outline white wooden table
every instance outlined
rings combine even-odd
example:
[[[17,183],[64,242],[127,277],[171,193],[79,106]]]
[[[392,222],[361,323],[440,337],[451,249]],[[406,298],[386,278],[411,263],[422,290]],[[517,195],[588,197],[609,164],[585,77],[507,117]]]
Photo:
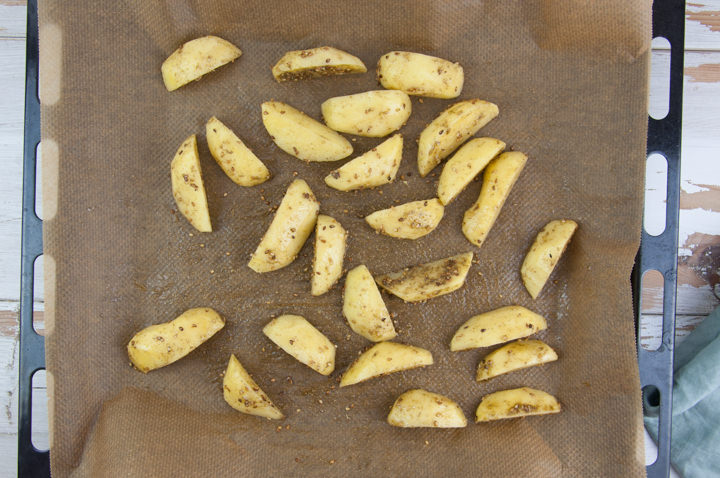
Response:
[[[682,163],[682,186],[680,220],[679,281],[677,296],[677,340],[681,340],[718,304],[720,272],[720,166],[717,161],[720,156],[720,0],[697,0],[687,4]],[[21,197],[26,8],[24,0],[0,0],[0,166],[5,173],[0,186],[0,477],[16,475],[18,327],[20,257]],[[660,343],[659,330],[662,311],[662,280],[647,276],[643,283],[641,344],[651,349]],[[669,66],[669,51],[659,42],[654,42],[650,95],[651,111],[662,111],[663,93],[667,91],[667,80],[661,75]],[[38,448],[48,448],[47,411],[45,405],[45,376],[38,372],[34,382],[33,441]],[[646,210],[647,221],[656,221],[664,212],[662,173],[654,164],[648,169],[647,196],[650,205]],[[37,327],[42,328],[43,290],[41,281],[36,286],[35,303]],[[648,454],[652,455],[653,447],[648,445]]]

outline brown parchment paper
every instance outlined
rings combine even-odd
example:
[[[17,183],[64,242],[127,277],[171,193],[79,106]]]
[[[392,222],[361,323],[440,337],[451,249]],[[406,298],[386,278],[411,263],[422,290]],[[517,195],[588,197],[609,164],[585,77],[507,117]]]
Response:
[[[45,251],[53,260],[47,362],[53,385],[51,465],[54,476],[643,476],[641,416],[629,277],[639,238],[644,166],[650,1],[487,2],[401,1],[183,1],[67,2],[41,1],[41,27],[59,30],[60,41],[43,41],[41,55],[60,54],[56,69],[40,72],[45,89],[59,92],[56,103],[43,105],[43,139],[57,143],[57,214],[45,222]],[[377,235],[361,219],[370,212],[400,202],[435,197],[438,169],[425,180],[417,176],[415,140],[422,129],[450,101],[414,98],[399,179],[380,189],[345,194],[326,187],[321,178],[341,163],[305,164],[276,148],[261,124],[260,103],[271,98],[287,102],[317,118],[324,98],[378,88],[372,71],[381,54],[394,49],[418,51],[461,62],[466,76],[462,99],[477,97],[498,103],[501,114],[477,135],[498,137],[531,158],[483,247],[475,248],[461,236],[461,216],[477,196],[481,183],[475,182],[449,207],[437,231],[414,242]],[[341,284],[317,299],[308,294],[312,236],[292,266],[260,276],[245,265],[294,175],[307,180],[327,213],[349,229],[347,268],[365,263],[375,274],[471,250],[477,257],[463,289],[420,305],[385,296],[402,341],[431,349],[436,364],[338,390],[339,375],[369,342],[350,331],[341,314]],[[488,350],[451,353],[447,345],[456,328],[472,315],[508,304],[522,304],[548,317],[549,329],[539,335],[561,355],[556,363],[503,376],[478,385],[473,379],[477,362]],[[130,368],[124,345],[137,330],[197,306],[212,306],[228,320],[224,330],[183,361],[145,375]],[[285,312],[304,315],[338,345],[336,372],[328,379],[303,366],[269,342],[260,331],[271,316]],[[240,46],[242,58],[195,83],[170,93],[163,88],[159,67],[181,42],[214,33]],[[169,165],[178,144],[196,132],[215,232],[199,234],[177,213],[171,193]],[[365,75],[276,84],[269,69],[285,50],[330,44],[358,55],[371,70]],[[518,270],[527,249],[544,223],[557,218],[574,218],[581,226],[542,296],[533,302],[522,286]],[[204,138],[204,123],[214,114],[231,127],[271,169],[273,178],[258,188],[234,186],[210,157]],[[383,421],[398,394],[420,386],[457,400],[472,423],[458,430],[396,429]],[[546,390],[563,402],[562,414],[476,425],[471,421],[482,394],[525,385]],[[233,352],[288,418],[273,422],[236,413],[223,402],[220,376]],[[380,139],[354,138],[355,156],[380,143]]]

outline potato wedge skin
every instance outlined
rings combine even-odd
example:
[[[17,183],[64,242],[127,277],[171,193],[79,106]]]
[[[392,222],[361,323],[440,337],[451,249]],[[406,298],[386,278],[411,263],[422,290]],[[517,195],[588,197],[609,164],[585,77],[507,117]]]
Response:
[[[329,375],[334,371],[336,350],[334,344],[308,321],[303,316],[284,314],[270,321],[263,329],[263,333],[279,347],[299,361],[322,375]]]
[[[547,322],[545,318],[521,306],[506,306],[481,314],[472,317],[459,328],[451,340],[450,351],[457,351],[490,346],[529,336],[539,331],[547,328]]]
[[[533,299],[538,296],[556,266],[578,226],[575,221],[562,219],[551,221],[539,232],[533,244],[527,254],[521,267],[521,275],[525,286]]]
[[[343,262],[346,248],[347,232],[338,221],[329,216],[319,215],[317,219],[313,265],[311,281],[311,295],[316,296],[324,294],[338,281],[342,274]]]
[[[387,291],[407,302],[415,302],[429,299],[455,291],[464,285],[467,274],[472,263],[473,253],[469,252],[435,261],[411,267],[376,277],[376,282]]]
[[[445,158],[470,137],[498,115],[499,111],[497,105],[478,99],[459,101],[447,108],[424,129],[420,136],[418,146],[418,168],[420,173],[423,178],[429,173]]]
[[[186,311],[175,319],[169,322],[149,326],[135,334],[128,344],[127,349],[130,360],[138,371],[146,373],[152,370],[166,366],[184,357],[201,345],[224,327],[225,321],[217,312],[209,308],[194,308]]]
[[[433,364],[432,354],[427,350],[418,347],[392,342],[379,342],[366,351],[351,364],[341,378],[340,387],[349,386],[373,378],[404,370],[408,370]]]
[[[365,73],[367,69],[363,62],[358,58],[344,51],[328,46],[324,46],[303,50],[287,51],[272,69],[272,73],[277,82],[294,81],[327,76],[357,73]]]
[[[467,426],[467,420],[458,404],[449,398],[435,393],[420,389],[414,389],[404,393],[396,399],[386,420],[390,425],[407,428],[421,427],[438,428],[461,428]]]
[[[369,151],[351,160],[329,174],[324,180],[327,185],[337,190],[344,191],[376,187],[393,182],[395,178],[402,159],[403,141],[402,135],[396,134]]]
[[[424,236],[435,230],[444,215],[444,205],[436,198],[427,200],[414,201],[371,213],[365,219],[370,226],[378,232],[395,238],[410,239],[414,240]]]
[[[286,104],[276,101],[268,101],[261,105],[263,123],[275,144],[285,152],[301,160],[316,162],[334,161],[342,159],[352,154],[353,148],[348,140],[336,132],[302,112]]]
[[[464,82],[464,74],[462,66],[444,59],[418,53],[402,51],[392,51],[381,56],[377,66],[377,74],[378,80],[384,88],[403,91],[407,94],[446,99],[456,98],[461,94]]]
[[[480,194],[477,200],[464,214],[462,229],[465,236],[470,242],[479,247],[482,245],[495,222],[513,186],[517,180],[527,161],[527,156],[519,152],[508,152],[502,154],[491,162],[486,168],[483,179],[483,183]]]
[[[284,416],[281,411],[277,408],[244,368],[235,356],[231,355],[223,380],[223,393],[225,401],[233,408],[243,413],[270,419],[282,419]]]
[[[402,91],[392,90],[375,90],[367,92],[331,98],[322,103],[321,107],[322,115],[328,127],[339,132],[369,137],[383,137],[399,129],[407,122],[412,110],[412,104],[408,95]]]
[[[214,36],[205,36],[187,42],[172,53],[162,64],[161,71],[165,86],[168,91],[173,91],[236,59],[242,54],[241,50],[231,43],[221,38]]]
[[[237,137],[233,131],[214,116],[206,124],[206,136],[210,152],[214,159],[232,181],[241,186],[255,186],[268,180],[271,175],[269,170],[245,144]]]
[[[558,359],[557,353],[551,347],[539,340],[519,340],[501,347],[493,351],[480,361],[477,370],[476,380],[481,381],[518,370],[551,362]]]
[[[348,272],[343,293],[343,314],[346,318],[351,329],[369,340],[377,342],[393,339],[396,335],[392,320],[381,295],[370,272],[365,265],[360,265]]]
[[[495,392],[483,397],[476,411],[476,423],[525,416],[557,413],[561,412],[561,406],[555,397],[545,392],[527,387]]]
[[[206,193],[204,185],[197,147],[196,135],[193,134],[184,141],[177,151],[171,163],[171,180],[173,196],[179,211],[195,229],[201,232],[211,232],[212,229]]]
[[[305,181],[301,179],[295,179],[290,185],[269,227],[248,264],[250,268],[259,273],[273,271],[285,267],[294,261],[315,226],[320,207],[319,203]]]
[[[447,205],[459,195],[467,186],[485,167],[493,158],[504,150],[506,143],[494,138],[477,138],[469,141],[461,147],[445,165],[438,181],[438,197],[443,205]]]

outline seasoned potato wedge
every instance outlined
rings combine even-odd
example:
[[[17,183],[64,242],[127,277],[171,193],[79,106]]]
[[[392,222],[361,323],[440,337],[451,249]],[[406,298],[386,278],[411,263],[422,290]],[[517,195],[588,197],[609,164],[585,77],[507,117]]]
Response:
[[[392,342],[379,342],[366,351],[351,364],[341,378],[340,387],[351,385],[373,378],[396,372],[425,366],[433,364],[432,354],[427,350],[418,347]]]
[[[550,346],[539,340],[518,340],[502,347],[490,353],[483,359],[479,363],[476,377],[477,381],[487,380],[494,377],[514,371],[554,361],[558,358],[557,354]]]
[[[476,423],[525,416],[558,413],[562,410],[556,398],[546,392],[526,387],[495,392],[483,397],[476,411]]]
[[[277,146],[287,153],[301,160],[321,162],[328,161],[335,161],[349,156],[353,151],[350,142],[338,133],[300,111],[286,104],[275,101],[270,101],[262,104],[262,117],[264,126]]]
[[[467,421],[461,409],[456,402],[444,396],[421,389],[414,389],[404,393],[396,399],[386,420],[390,425],[407,428],[418,427],[443,428],[461,428],[467,426]]]
[[[521,275],[525,286],[534,300],[538,296],[565,250],[571,238],[578,226],[576,222],[571,220],[554,220],[549,223],[540,231],[525,258],[521,268]]]
[[[272,341],[282,349],[300,362],[323,375],[328,375],[333,372],[335,365],[335,347],[331,341],[302,316],[286,314],[275,318],[263,328],[263,333]]]
[[[453,336],[450,347],[452,351],[457,351],[490,346],[529,336],[539,331],[547,328],[547,323],[545,318],[521,306],[508,306],[474,316],[462,325]]]
[[[137,370],[146,373],[152,370],[166,366],[184,357],[201,345],[224,327],[225,321],[217,312],[209,308],[194,308],[188,310],[172,321],[147,327],[134,335],[127,345],[127,349],[130,360]]]
[[[296,179],[290,184],[269,228],[266,232],[248,264],[250,268],[259,273],[273,271],[285,267],[295,260],[302,247],[315,226],[320,206],[312,191],[304,180]]]
[[[324,294],[338,281],[342,274],[343,261],[346,247],[347,232],[338,221],[329,216],[319,214],[315,230],[315,245],[311,283],[311,295],[316,296]]]
[[[427,126],[420,135],[418,146],[418,167],[420,174],[424,177],[459,146],[486,124],[497,116],[499,112],[497,105],[478,99],[472,99],[458,102],[452,105],[444,111]]]
[[[224,65],[233,61],[242,54],[241,50],[231,43],[215,36],[205,36],[187,42],[174,51],[162,64],[161,69],[163,80],[167,90],[172,91],[186,84],[198,79],[204,75]]]
[[[402,135],[396,134],[369,151],[348,162],[341,167],[331,172],[325,179],[325,183],[332,188],[343,191],[375,187],[390,183],[394,180],[400,165],[402,157],[403,141]]]
[[[401,128],[409,118],[412,106],[409,96],[402,91],[390,90],[375,90],[362,93],[331,98],[322,103],[321,108],[323,117],[327,125],[334,130],[345,133],[370,137],[383,137]]]
[[[494,157],[504,150],[506,144],[498,139],[490,138],[476,138],[468,142],[459,149],[452,158],[447,161],[440,176],[438,184],[438,196],[443,205],[449,204],[485,167]]]
[[[225,401],[233,408],[241,412],[270,419],[282,419],[284,416],[281,411],[277,408],[244,368],[235,356],[231,355],[223,380],[223,392]]]
[[[173,196],[179,211],[188,220],[191,225],[201,232],[211,232],[212,229],[206,193],[204,186],[197,147],[196,135],[193,134],[184,141],[177,151],[171,163],[171,180]]]
[[[464,82],[464,75],[462,66],[443,59],[418,53],[399,51],[393,51],[381,56],[377,66],[377,79],[386,89],[401,90],[408,94],[422,96],[447,99],[456,98],[461,94]]]
[[[490,163],[485,170],[481,192],[476,202],[464,214],[462,229],[465,236],[470,242],[479,247],[482,245],[499,214],[512,188],[527,162],[527,156],[519,152],[508,152],[502,154]]]
[[[411,267],[398,271],[378,276],[375,281],[387,291],[407,302],[415,302],[429,299],[455,291],[463,285],[472,262],[473,253],[469,252],[436,261]]]
[[[361,265],[348,272],[346,277],[343,298],[343,314],[346,318],[351,329],[369,340],[377,342],[386,340],[390,340],[397,335],[389,313],[372,276],[365,265]]]
[[[395,238],[412,239],[417,239],[430,233],[439,225],[444,213],[444,207],[438,199],[434,199],[415,201],[381,210],[372,213],[365,218],[366,222],[378,232]]]
[[[344,51],[327,46],[304,50],[289,51],[278,61],[272,69],[273,75],[278,82],[293,81],[326,76],[353,73],[364,73],[368,70],[360,59]]]
[[[270,178],[270,171],[240,139],[225,125],[214,116],[206,123],[206,136],[211,154],[218,164],[232,181],[241,186],[254,186],[264,182]]]

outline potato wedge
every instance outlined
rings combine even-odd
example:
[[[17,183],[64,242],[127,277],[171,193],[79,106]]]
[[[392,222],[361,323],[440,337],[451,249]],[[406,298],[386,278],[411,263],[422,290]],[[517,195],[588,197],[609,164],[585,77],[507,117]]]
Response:
[[[284,416],[281,411],[277,408],[244,368],[235,356],[231,355],[223,380],[223,392],[225,401],[233,408],[243,413],[263,417],[270,419],[282,419]]]
[[[571,220],[554,220],[549,223],[540,231],[525,258],[521,268],[521,275],[525,286],[533,299],[538,296],[565,250],[571,238],[578,226],[576,222]]]
[[[436,261],[411,267],[376,277],[376,282],[387,291],[407,302],[413,302],[422,301],[450,293],[458,289],[463,285],[472,262],[473,253],[469,252]]]
[[[136,369],[144,373],[170,364],[184,357],[201,345],[224,327],[225,321],[217,312],[209,308],[194,308],[186,311],[175,319],[169,322],[149,326],[135,334],[126,346],[130,360]]]
[[[479,247],[482,245],[499,214],[512,188],[527,162],[527,156],[519,152],[508,152],[502,154],[491,162],[487,167],[484,173],[483,182],[480,194],[476,202],[464,214],[462,229],[465,236],[470,242]]]
[[[324,46],[305,50],[288,51],[272,68],[272,73],[277,82],[302,80],[312,78],[353,73],[365,73],[367,69],[363,62],[358,58],[344,51],[328,46]]]
[[[201,232],[211,232],[212,229],[206,193],[204,186],[197,147],[196,135],[193,134],[184,141],[177,151],[171,163],[171,180],[173,196],[179,211],[195,229]]]
[[[394,180],[400,165],[402,157],[403,141],[402,135],[396,134],[369,151],[346,163],[339,168],[331,172],[325,179],[325,183],[332,188],[343,191],[375,187],[390,183]]]
[[[498,115],[499,111],[497,105],[478,99],[459,101],[446,109],[425,128],[420,136],[418,146],[418,167],[420,174],[424,177],[429,173],[445,158],[470,137]]]
[[[430,233],[439,225],[444,213],[444,207],[438,199],[434,199],[415,201],[373,212],[364,218],[367,223],[378,232],[392,237],[406,239],[417,239]]]
[[[241,186],[254,186],[264,182],[270,178],[270,171],[244,143],[237,137],[233,131],[214,116],[206,123],[206,136],[211,154],[218,164],[232,181]]]
[[[263,329],[263,333],[272,341],[282,349],[300,362],[323,375],[330,375],[334,369],[336,348],[331,341],[302,316],[286,314],[271,320]]]
[[[392,342],[380,342],[367,350],[350,365],[341,378],[340,387],[344,387],[377,377],[400,371],[421,367],[433,364],[432,354],[427,350],[418,347]]]
[[[320,205],[305,181],[297,178],[290,184],[270,225],[253,255],[248,265],[253,270],[260,273],[272,271],[285,267],[294,261],[314,227],[316,223]]]
[[[311,295],[316,296],[324,294],[338,281],[342,274],[343,261],[346,247],[347,232],[338,221],[329,216],[319,214],[315,230],[315,245],[311,283]]]
[[[546,392],[526,387],[495,392],[483,397],[476,411],[476,423],[517,417],[558,413],[562,410],[556,398]]]
[[[550,346],[539,340],[519,340],[496,349],[479,362],[477,371],[476,380],[481,381],[514,371],[551,362],[559,359],[556,353]]]
[[[343,295],[343,314],[346,318],[351,329],[369,340],[376,342],[390,340],[396,336],[394,326],[387,308],[371,274],[365,265],[360,265],[347,273]]]
[[[421,427],[440,428],[461,428],[467,426],[467,421],[461,409],[456,402],[444,396],[421,389],[414,389],[404,393],[396,399],[386,420],[390,425],[407,428]]]
[[[161,71],[165,86],[168,91],[173,91],[238,58],[242,54],[241,50],[231,43],[221,38],[214,36],[205,36],[187,42],[174,51],[162,64]]]
[[[287,153],[301,160],[319,162],[340,160],[350,155],[354,151],[349,141],[336,132],[300,111],[286,104],[275,101],[270,101],[262,104],[262,117],[264,126],[277,146]]]
[[[391,51],[380,58],[377,67],[377,78],[384,88],[397,90],[401,90],[408,94],[422,96],[447,99],[456,98],[461,94],[464,82],[464,75],[462,66],[443,59],[423,54],[403,51]]]
[[[498,139],[490,138],[476,138],[463,145],[445,165],[439,179],[438,186],[438,197],[444,206],[449,204],[485,167],[492,159],[504,150],[506,144]]]
[[[456,332],[451,341],[450,347],[451,351],[457,351],[490,346],[529,336],[539,331],[547,328],[547,323],[545,318],[521,306],[507,306],[495,310],[474,316],[464,323]]]
[[[345,133],[370,137],[383,137],[401,128],[407,121],[411,113],[412,104],[408,95],[401,91],[393,90],[375,90],[362,93],[330,98],[321,104],[321,108],[323,117],[327,126],[334,130]]]

